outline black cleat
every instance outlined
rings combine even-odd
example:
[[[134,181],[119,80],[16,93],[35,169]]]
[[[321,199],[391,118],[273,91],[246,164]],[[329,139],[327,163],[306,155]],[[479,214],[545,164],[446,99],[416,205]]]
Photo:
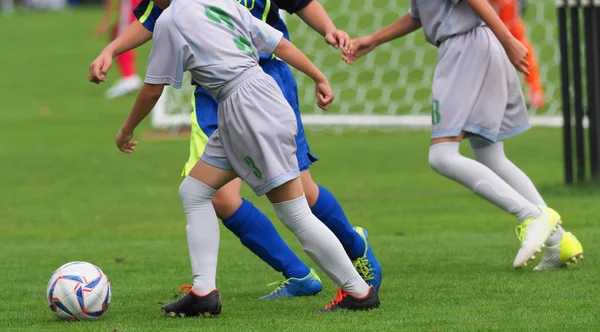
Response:
[[[205,295],[199,295],[192,290],[190,286],[183,286],[179,289],[188,289],[188,292],[184,296],[177,300],[165,305],[161,309],[168,315],[172,317],[191,317],[202,316],[207,318],[211,317],[215,317],[219,315],[221,311],[221,300],[218,288]]]
[[[324,308],[319,311],[321,312],[328,312],[335,311],[341,309],[356,311],[369,310],[377,308],[380,306],[380,303],[378,295],[373,286],[369,286],[369,292],[365,296],[361,297],[356,296],[349,293],[341,289],[336,291],[337,295],[335,299]]]

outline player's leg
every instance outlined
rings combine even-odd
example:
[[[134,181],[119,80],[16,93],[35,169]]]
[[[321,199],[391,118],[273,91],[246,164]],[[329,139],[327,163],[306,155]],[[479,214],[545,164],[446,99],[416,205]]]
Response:
[[[488,167],[476,161],[461,155],[458,147],[466,134],[480,136],[492,141],[516,135],[526,130],[529,126],[527,113],[516,73],[505,54],[500,44],[488,28],[478,28],[467,34],[455,37],[441,45],[438,65],[435,72],[433,87],[432,138],[429,156],[429,162],[433,169],[445,176],[464,185],[480,196],[513,215],[522,223],[520,227],[522,244],[514,263],[514,267],[523,267],[543,245],[560,219],[557,213],[550,209],[538,207],[521,195]],[[470,49],[472,56],[468,59],[460,56],[463,49]],[[512,99],[507,100],[510,92],[519,94]],[[452,84],[447,82],[460,82],[460,84]]]
[[[475,160],[462,156],[459,150],[459,146],[466,132],[462,132],[459,136],[451,137],[436,138],[432,139],[429,154],[429,164],[438,173],[463,185],[471,190],[478,195],[513,215],[521,222],[530,219],[538,218],[542,213],[538,207],[526,199],[511,187],[489,168]]]
[[[526,59],[529,64],[528,69],[531,75],[524,77],[529,89],[529,96],[530,104],[536,109],[542,109],[545,105],[545,99],[542,82],[541,83],[539,68],[536,55],[532,45],[526,35],[526,29],[524,21],[521,18],[519,0],[495,0],[498,7],[498,12],[500,17],[510,31],[512,35],[520,41],[528,50],[528,54]]]
[[[332,193],[325,187],[321,185],[317,185],[313,180],[309,170],[308,169],[301,171],[302,188],[305,188],[306,197],[313,214],[327,226],[336,236],[341,243],[356,269],[364,280],[378,291],[382,282],[382,270],[381,265],[374,253],[368,239],[368,233],[364,228],[351,226],[340,204]],[[303,165],[300,161],[298,165]],[[298,144],[298,135],[296,141]],[[297,153],[298,156],[303,155]]]
[[[474,137],[469,139],[476,160],[490,168],[525,198],[536,205],[545,207],[546,203],[531,180],[525,173],[506,157],[504,149],[504,142],[500,141],[494,143],[484,139]],[[571,263],[576,263],[578,258],[582,257],[583,249],[576,237],[559,226],[557,231],[545,242],[546,249],[542,262],[535,270],[541,270],[559,268]]]
[[[269,191],[266,195],[272,203],[278,217],[296,236],[301,243],[305,251],[327,274],[340,288],[339,294],[333,302],[324,309],[325,311],[334,310],[341,308],[359,310],[373,308],[379,306],[379,300],[375,289],[367,284],[357,272],[344,250],[342,245],[332,232],[312,213],[302,189],[302,181],[297,178]]]
[[[267,216],[259,210],[250,202],[241,197],[242,180],[238,178],[223,186],[215,195],[213,199],[213,205],[218,216],[226,227],[240,239],[241,243],[275,270],[282,273],[286,279],[278,288],[265,298],[273,298],[312,295],[318,292],[322,289],[321,283],[316,273],[304,264],[283,240]],[[208,135],[217,129],[217,103],[211,95],[199,86],[193,94],[192,101],[193,110],[191,117],[190,155],[182,174],[185,177],[195,165],[201,156],[208,141]]]
[[[299,109],[297,83],[288,65],[279,60],[261,61],[261,68],[276,81],[286,99],[294,111],[298,127],[298,132],[296,136],[297,156],[303,188],[309,205],[314,215],[326,225],[336,236],[342,244],[346,252],[361,275],[367,282],[378,290],[381,284],[381,265],[374,254],[368,241],[367,231],[360,227],[353,228],[350,223],[336,197],[325,187],[314,182],[309,170],[310,165],[318,159],[311,153],[304,131]]]
[[[219,164],[219,168],[200,160],[184,179],[179,189],[179,193],[184,207],[187,222],[186,231],[193,276],[193,283],[186,295],[162,307],[165,312],[173,316],[205,316],[218,315],[221,310],[221,303],[219,291],[216,287],[216,274],[220,236],[218,219],[212,204],[212,200],[218,189],[234,179],[236,175],[228,164],[225,154],[216,152],[213,156],[213,164]],[[210,144],[215,152],[222,148],[218,141],[218,131],[210,137],[215,137],[214,143]]]
[[[273,205],[278,218],[291,230],[301,243],[304,250],[334,281],[342,289],[340,295],[328,308],[344,308],[357,310],[373,308],[379,305],[378,297],[374,288],[367,285],[355,269],[339,241],[335,236],[311,211],[303,191],[296,153],[296,142],[297,124],[293,111],[281,94],[281,90],[271,77],[258,70],[254,73],[250,72],[255,78],[223,101],[219,115],[219,122],[228,124],[219,128],[223,134],[223,144],[233,168],[249,185],[258,195],[266,194]]]
[[[287,297],[314,295],[322,290],[322,285],[317,273],[303,263],[285,242],[267,216],[259,210],[250,202],[241,197],[242,180],[237,178],[220,189],[213,199],[213,205],[219,218],[226,227],[240,239],[241,243],[275,270],[282,273],[285,279],[277,288],[267,295],[260,299],[273,299]]]
[[[138,90],[142,84],[142,80],[136,73],[136,54],[134,49],[123,53],[116,57],[117,65],[121,74],[121,78],[110,88],[106,92],[106,97],[110,99],[116,98]],[[117,23],[113,32],[113,39],[119,35],[136,19],[133,10],[139,2],[139,0],[120,0]]]

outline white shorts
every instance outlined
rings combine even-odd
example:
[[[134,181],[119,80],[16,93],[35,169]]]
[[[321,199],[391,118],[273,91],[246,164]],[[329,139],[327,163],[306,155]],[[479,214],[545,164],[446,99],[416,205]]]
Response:
[[[488,27],[478,27],[464,34],[455,36],[443,42],[440,46],[433,84],[432,138],[454,137],[459,136],[462,131],[466,131],[468,135],[477,135],[493,142],[515,136],[530,128],[525,101],[516,70],[508,58],[501,44]]]
[[[211,136],[200,159],[215,167],[234,171],[260,196],[279,186],[300,176],[296,152],[297,124],[294,111],[284,97],[279,87],[272,77],[266,74],[258,66],[246,71],[222,90],[223,97],[218,107],[218,128]]]

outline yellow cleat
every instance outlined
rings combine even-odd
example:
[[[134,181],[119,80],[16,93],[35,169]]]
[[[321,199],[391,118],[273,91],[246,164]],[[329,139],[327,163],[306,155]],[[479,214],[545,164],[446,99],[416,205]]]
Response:
[[[541,262],[541,263],[533,269],[537,271],[556,269],[576,264],[583,259],[583,249],[581,244],[573,234],[569,232],[564,233],[560,242],[558,245],[551,247],[547,247]]]
[[[527,266],[527,261],[535,259],[535,253],[541,250],[547,240],[557,229],[561,221],[560,215],[557,212],[550,208],[540,206],[539,208],[542,213],[540,216],[534,219],[528,219],[516,227],[517,236],[521,243],[521,245],[513,264],[515,270]]]

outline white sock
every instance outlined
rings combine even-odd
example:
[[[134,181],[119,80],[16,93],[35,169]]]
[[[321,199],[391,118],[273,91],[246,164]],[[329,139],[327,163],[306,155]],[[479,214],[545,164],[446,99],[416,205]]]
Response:
[[[434,145],[430,147],[429,158],[429,162],[432,168],[439,173],[451,179],[464,185],[478,195],[518,218],[522,222],[529,218],[536,218],[540,216],[541,212],[536,205],[527,200],[510,186],[489,168],[478,162],[460,155],[459,148],[460,143],[456,142],[448,142]]]
[[[546,204],[531,180],[525,173],[510,161],[505,155],[503,143],[502,141],[494,143],[488,142],[484,142],[480,139],[472,138],[470,141],[473,151],[474,159],[487,166],[524,197],[535,205],[542,206],[546,206]]]
[[[519,168],[506,157],[504,150],[504,146],[502,141],[493,143],[480,138],[471,138],[470,143],[473,150],[474,159],[487,166],[499,176],[514,189],[529,201],[538,206],[546,206],[545,202],[529,177]],[[560,225],[558,231],[553,234],[546,242],[546,246],[553,246],[558,244],[562,238],[564,231]]]
[[[331,231],[319,220],[312,213],[304,195],[296,199],[284,202],[272,204],[278,217],[285,225],[289,229],[293,232],[301,243],[305,252],[309,255],[314,262],[318,264],[339,287],[348,292],[355,295],[363,296],[368,293],[369,287],[366,283],[360,276],[354,267],[340,242]]]
[[[216,288],[216,272],[220,237],[218,220],[212,204],[212,199],[216,192],[216,190],[189,176],[187,176],[183,181],[179,189],[179,193],[184,207],[187,223],[186,229],[190,258],[194,279],[192,288],[198,295],[204,295]]]

